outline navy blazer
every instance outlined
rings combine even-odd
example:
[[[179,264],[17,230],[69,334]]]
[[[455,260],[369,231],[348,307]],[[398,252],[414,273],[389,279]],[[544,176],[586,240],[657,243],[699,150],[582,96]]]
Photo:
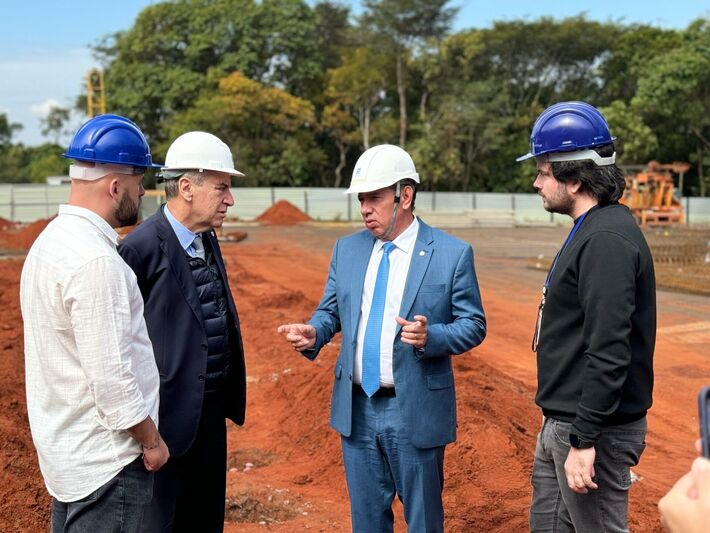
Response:
[[[412,256],[399,315],[412,322],[414,314],[428,317],[428,339],[425,349],[420,352],[402,341],[400,335],[401,327],[397,326],[393,349],[393,374],[398,403],[408,436],[413,445],[420,448],[440,447],[456,439],[456,404],[451,356],[468,351],[482,342],[486,332],[486,323],[475,273],[472,246],[439,230],[430,227],[421,221]],[[312,360],[338,331],[342,331],[342,344],[335,368],[330,420],[331,426],[345,437],[351,435],[353,371],[364,281],[375,238],[366,230],[338,240],[335,244],[323,298],[308,323],[315,327],[317,334],[315,347],[302,353]]]
[[[204,328],[200,303],[186,255],[161,208],[124,238],[118,248],[119,253],[135,273],[144,302],[146,323],[160,376],[159,430],[169,449],[172,456],[178,457],[185,453],[193,443],[200,419],[204,390],[207,355],[207,339]],[[240,425],[244,423],[246,398],[246,376],[243,349],[238,316],[229,286],[218,242],[213,231],[202,233],[214,252],[215,260],[226,289],[229,315],[228,319],[231,353],[229,372],[225,386],[225,416]]]

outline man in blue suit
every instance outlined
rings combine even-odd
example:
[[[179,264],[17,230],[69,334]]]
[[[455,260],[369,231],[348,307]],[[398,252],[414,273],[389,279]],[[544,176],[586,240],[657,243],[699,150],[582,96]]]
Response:
[[[418,175],[410,155],[397,146],[381,145],[369,149],[357,161],[348,193],[358,195],[366,230],[341,239],[335,244],[323,298],[308,324],[286,324],[277,329],[294,348],[313,360],[338,331],[342,331],[342,345],[336,365],[329,424],[340,433],[351,507],[352,527],[356,533],[393,532],[393,515],[391,507],[395,492],[402,502],[410,533],[443,532],[444,515],[442,503],[444,448],[456,438],[456,406],[451,355],[463,353],[483,342],[486,328],[470,245],[429,226],[413,215]]]
[[[246,386],[244,355],[237,312],[231,293],[220,250],[213,228],[222,226],[227,210],[234,202],[230,189],[232,175],[244,175],[235,170],[230,148],[214,135],[203,132],[189,132],[178,137],[169,148],[161,175],[164,181],[167,203],[125,238],[119,248],[119,253],[135,273],[145,304],[145,319],[160,376],[160,429],[172,457],[154,480],[153,498],[144,515],[143,531],[222,532],[224,524],[227,444],[225,418],[240,424],[244,423]]]

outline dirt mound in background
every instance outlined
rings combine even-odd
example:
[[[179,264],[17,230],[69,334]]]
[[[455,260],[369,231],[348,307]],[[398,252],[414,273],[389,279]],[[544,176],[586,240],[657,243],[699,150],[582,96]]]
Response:
[[[289,225],[312,220],[309,216],[289,202],[285,200],[280,200],[273,205],[256,218],[257,221],[268,224],[283,225]]]
[[[48,224],[54,217],[38,220],[28,225],[15,229],[10,229],[0,233],[0,247],[12,250],[25,250],[29,249],[35,240]]]
[[[3,231],[14,228],[16,225],[16,223],[7,219],[0,217],[0,231]]]
[[[247,232],[241,231],[228,231],[222,230],[221,234],[218,236],[220,241],[233,242],[240,242],[246,239],[248,235]]]

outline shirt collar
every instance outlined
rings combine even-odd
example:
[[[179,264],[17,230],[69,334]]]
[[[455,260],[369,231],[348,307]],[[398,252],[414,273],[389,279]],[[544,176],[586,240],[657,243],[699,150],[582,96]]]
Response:
[[[400,250],[408,254],[412,251],[418,234],[419,226],[418,218],[415,216],[411,224],[396,238],[391,242]],[[388,241],[383,241],[377,238],[375,245],[375,251],[378,252],[384,245]]]
[[[87,220],[97,227],[102,234],[116,247],[118,244],[118,234],[109,224],[106,220],[92,210],[80,206],[65,204],[59,206],[58,215],[67,215],[80,217]]]
[[[180,244],[184,250],[187,250],[192,244],[197,235],[188,229],[172,215],[166,203],[164,206],[164,212],[165,216],[177,237]]]

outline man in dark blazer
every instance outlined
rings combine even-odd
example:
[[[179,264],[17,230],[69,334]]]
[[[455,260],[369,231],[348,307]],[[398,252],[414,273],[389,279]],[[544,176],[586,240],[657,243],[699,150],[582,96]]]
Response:
[[[227,210],[234,202],[230,189],[232,175],[244,175],[235,169],[230,149],[215,136],[202,132],[190,132],[179,137],[169,148],[161,177],[165,182],[167,203],[125,238],[119,248],[119,253],[135,273],[145,304],[145,318],[160,375],[160,429],[172,457],[155,480],[153,498],[145,513],[143,531],[217,532],[223,530],[226,477],[226,417],[240,425],[244,423],[246,390],[245,366],[238,315],[230,290],[221,253],[213,228],[222,226]]]
[[[348,193],[357,194],[366,230],[339,240],[335,245],[323,297],[308,324],[284,324],[277,329],[296,349],[312,360],[337,332],[342,332],[341,351],[335,365],[330,424],[341,436],[344,463],[351,506],[352,528],[355,533],[392,533],[393,527],[392,503],[395,493],[401,498],[409,533],[443,533],[444,516],[442,502],[444,448],[456,439],[456,405],[451,355],[464,353],[482,342],[487,330],[475,273],[472,246],[429,226],[413,215],[416,185],[420,180],[410,156],[398,146],[382,145],[368,149],[357,161]]]

